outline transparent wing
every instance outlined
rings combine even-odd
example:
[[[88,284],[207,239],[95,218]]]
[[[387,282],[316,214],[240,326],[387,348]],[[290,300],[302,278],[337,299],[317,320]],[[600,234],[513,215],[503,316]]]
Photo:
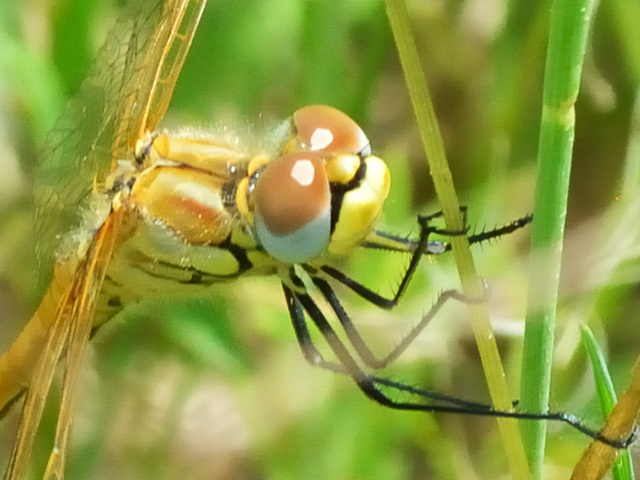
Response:
[[[129,44],[128,53],[130,57],[126,64],[125,76],[130,79],[122,97],[119,109],[123,114],[118,124],[119,129],[113,145],[113,151],[117,159],[131,153],[139,139],[149,132],[154,130],[166,111],[178,77],[199,22],[206,0],[174,0],[165,2],[159,23],[145,42],[146,35],[139,35],[137,29],[132,33]],[[144,21],[145,26],[149,26],[150,21]]]
[[[74,302],[69,323],[68,345],[61,403],[53,451],[48,462],[45,478],[60,479],[64,478],[64,471],[68,441],[75,407],[78,380],[85,348],[89,340],[92,327],[96,304],[123,218],[125,213],[122,208],[111,213],[94,239],[92,246],[87,257],[82,265],[84,271],[78,272],[77,286],[73,293],[74,297]]]
[[[154,129],[164,114],[205,4],[205,0],[171,0],[147,2],[139,0],[121,16],[97,57],[96,62],[75,98],[71,100],[46,142],[43,158],[37,172],[35,187],[37,214],[38,255],[41,262],[41,283],[50,279],[60,239],[80,224],[96,193],[104,191],[104,181],[120,159],[133,159],[136,143]],[[54,451],[47,467],[46,478],[62,478],[68,434],[70,428],[78,374],[84,349],[89,338],[96,303],[125,209],[118,208],[110,213],[91,239],[88,250],[75,269],[72,282],[62,295],[27,392],[18,434],[6,478],[18,479],[24,476],[38,426],[58,361],[65,351],[68,357],[63,386],[63,395]]]
[[[63,296],[56,312],[56,317],[47,335],[45,346],[39,357],[33,377],[27,391],[15,445],[6,475],[6,480],[18,480],[25,476],[32,448],[54,374],[61,355],[66,350],[68,355],[63,387],[63,395],[54,448],[47,470],[46,478],[63,478],[64,463],[68,433],[70,428],[78,375],[83,351],[89,339],[95,306],[122,220],[124,209],[119,210],[111,213],[95,236],[85,257],[76,270],[73,280]]]
[[[98,191],[118,160],[132,158],[136,142],[148,131],[153,131],[164,114],[205,4],[206,0],[178,0],[150,1],[138,0],[123,13],[98,54],[95,63],[77,94],[69,103],[45,143],[42,160],[37,170],[35,185],[35,197],[37,208],[38,257],[40,261],[40,281],[42,287],[50,279],[57,248],[63,235],[79,225],[90,206],[91,195],[94,190]]]

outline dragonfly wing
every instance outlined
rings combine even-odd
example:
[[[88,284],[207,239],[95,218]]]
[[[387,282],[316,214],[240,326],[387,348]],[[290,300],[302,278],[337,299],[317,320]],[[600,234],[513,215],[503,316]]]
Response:
[[[104,194],[104,181],[117,159],[133,158],[133,147],[124,140],[118,142],[116,132],[139,131],[155,126],[164,112],[205,3],[204,1],[170,0],[149,2],[137,0],[136,4],[125,12],[103,46],[95,64],[76,97],[71,100],[47,140],[35,184],[37,215],[38,256],[40,261],[40,290],[52,279],[56,258],[60,258],[54,278],[37,313],[25,328],[9,353],[0,358],[0,409],[16,396],[28,382],[44,341],[45,333],[56,317],[57,306],[74,273],[73,258],[76,265],[109,211],[111,194]],[[168,47],[160,49],[161,42],[168,42]]]
[[[59,360],[68,330],[64,313],[69,304],[70,294],[70,289],[67,289],[61,301],[56,318],[49,331],[47,341],[39,357],[31,386],[28,390],[23,409],[18,433],[8,468],[5,474],[5,480],[17,480],[25,477],[31,451],[46,399],[58,360]]]
[[[40,287],[49,280],[58,255],[77,256],[83,242],[91,245],[73,273],[73,279],[60,298],[54,320],[46,319],[49,326],[43,350],[37,352],[38,358],[26,397],[20,426],[7,477],[14,480],[23,477],[56,366],[66,347],[68,358],[63,389],[63,396],[54,452],[50,460],[47,475],[60,478],[64,469],[64,457],[75,397],[75,386],[82,355],[92,326],[95,305],[118,232],[122,213],[99,214],[98,203],[109,198],[107,180],[119,160],[134,160],[136,145],[155,127],[164,114],[205,4],[205,0],[157,0],[153,2],[138,0],[121,17],[108,37],[78,94],[69,102],[45,144],[43,158],[36,172],[35,191],[37,210],[38,255],[40,262]],[[71,233],[73,229],[83,226],[88,231],[84,236]],[[67,243],[60,247],[60,238]]]
[[[86,255],[74,273],[73,280],[65,292],[58,306],[56,317],[47,334],[46,342],[39,356],[32,379],[27,391],[18,434],[6,476],[7,480],[16,480],[24,477],[37,431],[57,364],[66,346],[67,354],[67,362],[63,384],[63,394],[54,450],[48,471],[54,472],[58,475],[45,478],[63,478],[64,461],[68,434],[71,423],[77,380],[83,353],[93,325],[93,312],[122,221],[124,208],[112,211],[94,238]]]
[[[123,96],[120,110],[124,114],[114,146],[114,150],[118,159],[123,148],[127,152],[133,151],[138,140],[144,138],[147,133],[154,130],[166,111],[178,77],[190,46],[207,0],[177,0],[164,2],[156,25],[150,25],[146,20],[141,27],[154,26],[153,31],[148,35],[132,34],[128,52],[132,59],[126,63],[128,72],[124,75],[132,80],[125,90],[127,94]],[[138,44],[140,36],[146,39],[143,46]],[[138,54],[141,49],[144,53]]]
[[[64,468],[69,434],[72,421],[77,390],[77,383],[81,369],[83,355],[91,334],[96,304],[99,294],[122,222],[124,210],[121,208],[112,212],[94,239],[93,244],[78,274],[82,276],[77,285],[77,289],[73,291],[74,303],[71,313],[70,328],[68,339],[68,347],[62,393],[62,398],[55,439],[54,448],[47,467],[45,478],[62,479],[64,475]]]
[[[40,289],[50,280],[56,254],[70,252],[76,245],[59,246],[60,240],[72,229],[78,227],[94,208],[91,203],[94,191],[103,191],[105,182],[118,160],[133,159],[135,144],[144,133],[154,129],[166,110],[178,75],[205,4],[205,0],[165,0],[152,2],[137,0],[119,19],[114,29],[110,32],[78,94],[69,102],[45,143],[43,158],[36,171],[35,192],[37,219],[38,257],[40,261]]]

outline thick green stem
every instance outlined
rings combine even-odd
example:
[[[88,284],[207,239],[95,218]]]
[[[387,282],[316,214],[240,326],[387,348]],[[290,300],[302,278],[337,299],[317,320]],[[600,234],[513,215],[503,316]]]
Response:
[[[545,412],[548,406],[556,310],[573,143],[575,118],[574,106],[578,93],[585,49],[593,7],[593,0],[555,0],[552,7],[550,29],[545,71],[543,102],[538,158],[538,174],[535,203],[535,216],[532,229],[532,251],[530,263],[529,302],[526,324],[521,387],[521,410],[536,412]],[[547,425],[543,422],[522,422],[523,437],[534,478],[540,478],[544,455],[544,441]]]

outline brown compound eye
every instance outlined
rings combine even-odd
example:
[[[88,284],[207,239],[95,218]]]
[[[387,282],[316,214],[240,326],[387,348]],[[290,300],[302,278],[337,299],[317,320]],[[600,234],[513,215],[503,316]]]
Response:
[[[292,263],[304,262],[321,254],[326,248],[330,239],[331,196],[322,154],[313,152],[298,152],[284,154],[266,165],[258,179],[254,193],[256,234],[262,245],[269,254],[283,262]]]
[[[368,138],[356,122],[347,115],[339,110],[325,105],[313,105],[304,107],[296,111],[293,116],[293,122],[297,132],[303,149],[309,151],[331,151],[358,154],[364,156],[370,155],[371,151]]]

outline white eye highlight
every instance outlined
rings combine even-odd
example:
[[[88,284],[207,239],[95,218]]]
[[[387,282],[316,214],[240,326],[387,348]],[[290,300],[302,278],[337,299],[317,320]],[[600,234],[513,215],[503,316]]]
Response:
[[[315,170],[314,166],[312,162],[308,160],[301,160],[296,162],[291,172],[291,177],[297,181],[301,186],[310,186],[313,182],[315,175]]]
[[[333,135],[331,130],[324,128],[317,128],[312,134],[309,142],[312,150],[321,150],[325,149],[329,147],[333,141]]]

